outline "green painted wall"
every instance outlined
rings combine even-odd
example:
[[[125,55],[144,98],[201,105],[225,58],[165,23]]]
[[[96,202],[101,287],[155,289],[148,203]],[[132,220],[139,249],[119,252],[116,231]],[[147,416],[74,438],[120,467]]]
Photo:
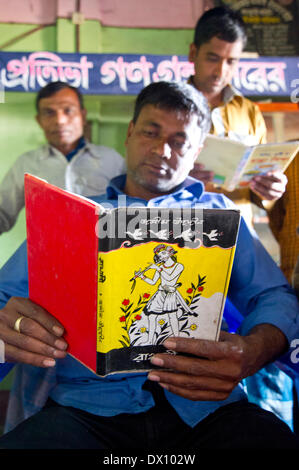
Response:
[[[2,177],[20,154],[33,148],[39,145],[43,142],[43,135],[39,130],[34,117],[34,107],[32,103],[32,94],[25,95],[17,93],[5,93],[5,103],[0,104],[0,177]],[[25,237],[24,211],[23,210],[16,224],[11,231],[0,235],[0,265],[7,259]]]
[[[103,27],[99,22],[90,20],[80,26],[80,53],[107,53],[170,54],[187,55],[189,44],[192,40],[192,30],[168,30],[113,28]],[[35,120],[35,112],[34,105],[35,93],[19,93],[5,92],[5,103],[0,104],[0,180],[19,155],[44,143],[44,137]],[[0,49],[4,51],[39,51],[44,50],[56,52],[76,52],[76,27],[70,20],[58,19],[56,25],[48,26],[30,35],[26,34],[35,29],[37,25],[15,24],[0,24]],[[112,97],[102,96],[97,97],[85,96],[85,103],[91,123],[91,138],[93,142],[113,147],[124,156],[124,142],[127,126],[132,114],[134,97]],[[0,267],[6,261],[26,236],[24,210],[23,210],[16,224],[10,232],[0,235]],[[21,37],[15,44],[8,44],[17,36]]]

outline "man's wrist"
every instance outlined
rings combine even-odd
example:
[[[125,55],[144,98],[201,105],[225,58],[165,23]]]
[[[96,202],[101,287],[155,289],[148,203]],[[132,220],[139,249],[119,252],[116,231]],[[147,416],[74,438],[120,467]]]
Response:
[[[268,363],[276,359],[286,351],[288,347],[288,340],[282,331],[277,327],[271,324],[261,324],[254,327],[244,338],[249,349],[249,361],[248,366],[251,370],[248,375],[251,375]]]

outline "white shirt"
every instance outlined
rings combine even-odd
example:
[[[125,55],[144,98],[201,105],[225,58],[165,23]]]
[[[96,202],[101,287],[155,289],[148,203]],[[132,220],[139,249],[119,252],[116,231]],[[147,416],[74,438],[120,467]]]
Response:
[[[104,193],[109,182],[112,178],[126,172],[126,167],[124,158],[113,149],[103,146],[95,145],[87,142],[83,148],[81,148],[69,162],[64,155],[55,148],[49,145],[45,145],[37,149],[21,155],[7,173],[4,178],[0,186],[0,234],[11,229],[15,223],[19,213],[24,206],[24,173],[30,173],[44,179],[50,183],[67,190],[87,197]]]

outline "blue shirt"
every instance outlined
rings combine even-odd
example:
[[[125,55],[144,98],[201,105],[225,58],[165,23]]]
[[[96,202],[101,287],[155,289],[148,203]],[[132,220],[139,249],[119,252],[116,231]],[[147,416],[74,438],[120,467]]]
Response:
[[[55,368],[47,370],[25,365],[18,365],[8,416],[8,429],[14,426],[17,422],[35,412],[42,406],[48,395],[57,402],[63,405],[73,406],[97,415],[110,416],[122,413],[139,413],[147,410],[154,405],[152,394],[142,388],[147,377],[145,373],[124,374],[100,378],[69,355],[64,360],[58,360]],[[245,335],[256,325],[262,323],[269,323],[278,327],[285,335],[290,342],[299,335],[299,307],[296,297],[281,272],[255,235],[241,219],[240,228],[228,295],[229,299],[244,317],[239,333]],[[234,208],[233,203],[223,195],[205,192],[202,183],[189,177],[174,193],[154,198],[148,201],[126,196],[122,192],[125,182],[125,175],[112,179],[105,195],[93,197],[96,202],[109,206],[128,205],[141,205],[151,207],[194,207],[217,208]],[[26,244],[25,241],[0,272],[0,309],[6,303],[10,296],[28,296],[27,264],[26,259]],[[225,401],[213,402],[191,401],[166,391],[166,397],[182,419],[189,425],[193,426],[210,413],[222,405],[247,397],[240,383]]]

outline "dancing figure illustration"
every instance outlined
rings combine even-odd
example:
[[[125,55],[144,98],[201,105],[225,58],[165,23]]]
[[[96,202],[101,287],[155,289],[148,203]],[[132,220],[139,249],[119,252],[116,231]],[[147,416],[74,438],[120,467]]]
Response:
[[[142,271],[135,272],[135,278],[139,278],[150,285],[155,285],[160,279],[160,283],[157,290],[149,300],[143,311],[148,317],[148,330],[149,332],[148,343],[153,345],[156,329],[157,331],[157,318],[158,316],[167,314],[172,333],[175,337],[179,335],[179,328],[178,309],[181,308],[184,312],[188,312],[190,315],[197,316],[197,314],[191,310],[177,289],[181,285],[178,281],[184,269],[183,265],[177,261],[176,251],[170,246],[164,244],[160,244],[154,248],[154,263]],[[145,276],[144,273],[151,269],[156,270],[152,278]]]

